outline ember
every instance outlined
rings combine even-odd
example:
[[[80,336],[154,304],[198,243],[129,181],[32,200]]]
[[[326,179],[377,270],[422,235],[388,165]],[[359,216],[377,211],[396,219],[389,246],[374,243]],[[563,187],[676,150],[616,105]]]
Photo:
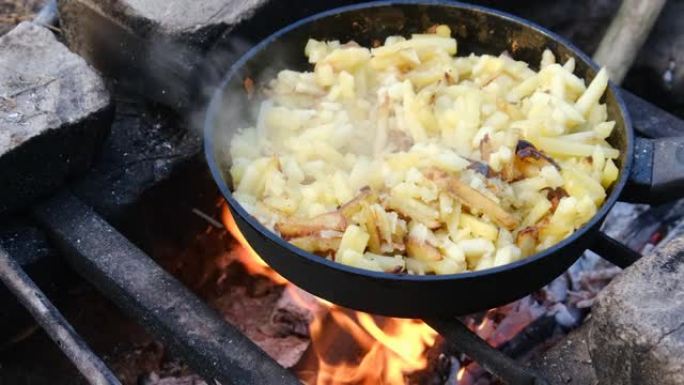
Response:
[[[426,350],[435,344],[437,333],[422,321],[416,320],[378,317],[365,313],[342,308],[317,297],[313,303],[309,298],[312,296],[296,288],[284,278],[270,268],[266,264],[250,246],[238,229],[228,208],[224,205],[222,212],[222,219],[229,232],[237,239],[241,246],[236,252],[250,274],[266,276],[277,284],[286,284],[298,306],[311,309],[321,306],[328,311],[313,311],[314,317],[309,326],[309,335],[311,339],[311,351],[295,369],[301,380],[308,384],[315,385],[363,384],[408,384],[406,376],[429,366]]]
[[[62,311],[36,315],[49,334],[72,323],[75,341],[85,341],[78,349],[101,362],[96,372],[109,378],[107,384],[144,385],[270,384],[345,385],[349,384],[486,385],[502,383],[479,365],[498,369],[460,344],[436,322],[382,317],[347,309],[306,293],[270,268],[245,242],[224,203],[216,207],[218,192],[200,156],[201,140],[186,122],[200,83],[214,83],[213,64],[197,63],[205,59],[227,69],[240,53],[281,26],[314,12],[349,1],[303,2],[300,8],[269,0],[213,0],[204,5],[233,3],[216,14],[211,6],[196,7],[190,0],[167,0],[164,7],[140,8],[157,2],[138,0],[0,0],[1,59],[16,58],[14,65],[0,66],[0,78],[17,79],[0,97],[0,116],[37,138],[15,144],[0,126],[0,143],[29,149],[28,154],[42,153],[36,143],[58,151],[58,161],[19,161],[4,170],[32,179],[26,190],[0,202],[3,213],[0,229],[0,248],[22,266],[0,269],[3,274],[25,270],[38,287],[16,294],[17,298],[52,302]],[[646,256],[625,272],[590,251],[549,285],[518,301],[459,319],[464,325],[522,369],[529,364],[548,384],[635,383],[666,385],[683,384],[684,335],[680,318],[684,304],[675,293],[683,293],[684,201],[651,207],[616,204],[601,231]],[[0,384],[80,384],[76,367],[87,377],[94,374],[68,352],[64,356],[30,319],[10,292],[0,292]],[[565,0],[555,4],[553,13],[543,1],[498,4],[569,36],[587,52],[593,52],[613,15],[617,14],[614,32],[626,25],[640,30],[606,35],[597,61],[616,69],[611,79],[617,84],[632,63],[621,63],[614,36],[646,37],[665,0],[647,2],[649,15],[638,22],[625,18],[616,0],[575,2]],[[682,54],[669,52],[682,41],[683,2],[670,2],[624,83],[625,87],[682,113]],[[684,133],[684,122],[624,90],[624,97],[636,130],[650,138],[675,137]],[[473,162],[469,168],[488,177],[513,180],[520,176],[506,168],[497,173],[488,166],[493,140],[486,134],[478,146],[483,162]],[[55,123],[24,112],[55,104],[38,101],[55,99],[60,114],[68,101],[92,101],[72,106],[75,118]],[[526,141],[517,145],[516,158],[529,173],[554,161]],[[391,130],[389,140],[399,150],[413,143],[402,131]],[[560,188],[544,190],[553,210],[568,192]],[[605,257],[622,253],[615,242],[594,250]],[[51,71],[53,61],[78,64],[67,73]],[[511,56],[525,55],[525,42],[519,39],[510,45]],[[258,91],[256,83],[249,77],[241,85],[249,94]],[[307,226],[299,226],[299,247],[305,248]],[[89,172],[67,180],[61,170],[85,171]],[[631,10],[640,0],[624,0],[622,8]],[[38,119],[32,132],[21,119]],[[445,72],[443,80],[452,85],[459,80]],[[533,239],[539,229],[531,227],[523,235]],[[41,4],[47,3],[32,22],[28,22]],[[486,82],[494,87],[500,79],[489,78]],[[397,25],[396,12],[387,19]],[[58,188],[71,192],[54,195]],[[34,50],[48,43],[50,49]],[[216,220],[221,209],[223,224]]]
[[[308,331],[303,332],[295,326],[288,333],[311,338],[310,347],[293,369],[300,379],[309,385],[373,384],[412,384],[411,376],[434,367],[427,353],[436,348],[442,351],[437,333],[423,321],[381,317],[340,307],[300,290],[268,266],[249,245],[237,227],[226,204],[222,208],[222,220],[229,232],[239,243],[231,252],[245,267],[248,274],[265,277],[277,285],[285,285],[286,295],[282,296],[291,306],[281,314],[287,319],[289,315],[299,312],[308,315]],[[539,353],[571,329],[580,324],[597,294],[621,270],[589,253],[563,275],[538,292],[515,302],[483,313],[465,317],[466,325],[492,346],[519,358]],[[494,384],[496,380],[469,357],[463,356],[451,361],[452,371],[459,384]],[[449,373],[433,373],[433,377],[445,376]],[[455,354],[444,350],[444,354]]]

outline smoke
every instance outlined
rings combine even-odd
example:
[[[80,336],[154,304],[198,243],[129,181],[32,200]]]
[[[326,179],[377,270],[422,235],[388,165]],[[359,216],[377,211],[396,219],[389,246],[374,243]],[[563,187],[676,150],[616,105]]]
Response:
[[[247,62],[238,64],[228,83],[224,83],[229,70],[253,45],[251,41],[235,36],[223,41],[220,49],[216,49],[206,56],[196,79],[201,79],[201,83],[195,98],[199,102],[191,112],[189,122],[190,126],[201,133],[209,120],[214,124],[213,146],[216,158],[221,161],[223,170],[229,170],[230,156],[229,151],[231,139],[238,129],[255,126],[266,90],[270,82],[281,70],[294,68],[301,69],[300,64],[304,64],[304,44],[293,46],[282,41],[289,41],[289,39],[280,39],[270,44],[267,49],[254,53]],[[212,119],[206,120],[208,113]]]
[[[304,17],[332,8],[356,2],[348,0],[329,0],[325,1],[294,0],[290,1],[269,1],[241,23],[228,29],[219,36],[211,36],[211,32],[199,33],[200,38],[190,38],[186,41],[181,41],[177,37],[173,40],[158,37],[148,38],[142,50],[145,58],[141,69],[142,75],[138,73],[131,77],[132,88],[144,93],[145,97],[171,107],[181,113],[188,121],[190,127],[198,133],[202,131],[206,107],[232,65],[245,53],[259,42],[276,31]],[[261,64],[259,70],[263,76],[258,79],[254,78],[257,88],[277,74],[278,70],[286,68],[287,58],[293,54],[286,48],[280,50],[270,47],[267,65]],[[237,118],[245,116],[244,105],[237,108],[226,105],[221,115],[221,121],[233,121]],[[213,40],[214,44],[208,48],[201,48],[204,42]],[[299,57],[303,57],[303,45],[296,48]],[[226,102],[240,98],[226,97]],[[251,110],[256,102],[248,106]],[[238,92],[237,88],[229,92]]]
[[[332,0],[324,2],[297,1],[291,2],[269,1],[253,15],[240,24],[220,33],[210,30],[194,32],[187,36],[169,36],[151,31],[151,35],[141,36],[124,29],[116,28],[94,28],[101,23],[93,18],[90,38],[96,39],[103,53],[92,57],[95,66],[116,80],[117,88],[170,108],[169,112],[176,112],[195,135],[202,138],[209,104],[233,64],[252,47],[275,31],[303,17],[337,6],[351,2],[343,0]],[[254,125],[259,105],[259,92],[281,69],[292,68],[293,58],[304,59],[303,44],[295,47],[277,42],[268,47],[268,56],[261,55],[256,58],[222,91],[222,97],[214,116],[219,128],[214,139],[217,158],[229,161],[227,151],[232,134],[237,129]],[[256,96],[247,100],[242,82],[248,77],[254,81]],[[207,47],[207,42],[213,42],[213,46]]]

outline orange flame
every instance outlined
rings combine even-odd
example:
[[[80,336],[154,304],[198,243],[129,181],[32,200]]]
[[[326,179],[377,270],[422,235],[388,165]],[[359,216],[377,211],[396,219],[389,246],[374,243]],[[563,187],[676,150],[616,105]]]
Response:
[[[349,384],[376,385],[384,384],[398,385],[407,384],[406,375],[428,367],[427,349],[435,344],[437,333],[426,324],[418,320],[375,317],[366,313],[353,311],[339,307],[327,301],[316,298],[319,304],[328,309],[328,313],[314,312],[314,318],[310,325],[310,332],[312,347],[315,357],[317,369],[313,375],[305,375],[312,370],[306,369],[299,371],[300,376],[305,383],[312,385],[345,385]],[[250,273],[266,276],[279,284],[292,285],[266,264],[250,246],[238,228],[227,205],[223,204],[222,220],[228,230],[243,247],[234,251]],[[356,353],[349,357],[347,353],[340,357],[338,342],[343,339],[336,335],[330,335],[330,332],[343,334],[350,338],[360,354]],[[296,299],[303,306],[309,306],[304,299]]]
[[[262,275],[267,277],[278,284],[287,284],[288,281],[268,266],[264,260],[257,254],[249,244],[240,231],[226,203],[222,204],[222,222],[226,228],[242,247],[236,248],[233,251],[237,257],[244,265],[248,272],[253,275]]]
[[[463,380],[466,370],[466,368],[465,367],[461,367],[458,372],[457,375],[457,380],[459,383]]]

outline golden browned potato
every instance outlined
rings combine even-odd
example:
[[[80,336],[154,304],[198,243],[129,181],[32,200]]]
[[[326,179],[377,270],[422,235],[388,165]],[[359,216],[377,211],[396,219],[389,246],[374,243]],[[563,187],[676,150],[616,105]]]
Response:
[[[518,220],[511,214],[507,212],[495,202],[477,190],[465,184],[457,178],[449,178],[448,183],[448,191],[455,196],[463,201],[465,205],[482,212],[499,225],[510,230],[514,229],[518,224]]]
[[[544,51],[537,70],[507,55],[456,55],[458,45],[448,26],[438,24],[423,34],[390,37],[371,48],[351,42],[309,40],[304,52],[312,67],[307,71],[282,70],[263,89],[246,80],[251,101],[259,102],[258,117],[251,127],[240,128],[230,143],[231,171],[235,198],[259,221],[296,246],[344,264],[377,271],[414,274],[451,274],[471,270],[479,270],[510,263],[554,245],[584,225],[606,199],[606,190],[619,178],[619,151],[607,141],[615,125],[601,100],[608,83],[608,74],[602,69],[590,83],[574,74],[575,60],[559,63],[551,50]]]
[[[319,233],[326,230],[343,232],[347,226],[347,222],[340,212],[332,212],[319,215],[309,219],[293,218],[288,218],[276,224],[275,228],[284,238],[289,238],[299,237]]]
[[[311,235],[299,237],[289,239],[289,242],[302,249],[312,253],[334,253],[339,247],[341,240],[341,236],[326,237],[319,235]]]

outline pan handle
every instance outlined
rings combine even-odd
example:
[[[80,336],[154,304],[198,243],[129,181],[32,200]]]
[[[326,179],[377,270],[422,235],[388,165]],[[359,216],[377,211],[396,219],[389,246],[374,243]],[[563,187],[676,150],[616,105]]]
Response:
[[[628,202],[657,204],[678,199],[684,198],[684,137],[672,137],[653,139],[636,137],[634,162],[627,185],[620,196],[620,200]],[[590,249],[619,267],[626,268],[641,258],[641,254],[622,243],[600,231]]]
[[[634,162],[628,183],[620,197],[622,201],[637,203],[661,203],[684,197],[684,137],[661,138],[655,139],[636,138]]]

